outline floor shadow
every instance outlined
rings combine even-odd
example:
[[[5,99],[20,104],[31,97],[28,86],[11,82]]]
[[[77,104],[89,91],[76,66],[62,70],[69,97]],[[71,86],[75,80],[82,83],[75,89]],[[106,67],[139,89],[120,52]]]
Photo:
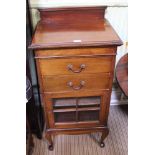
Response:
[[[128,104],[126,105],[120,105],[118,106],[121,110],[122,111],[128,115]]]
[[[90,134],[89,135],[89,136],[95,143],[99,145],[100,143],[100,141],[99,134],[96,135],[92,133]]]

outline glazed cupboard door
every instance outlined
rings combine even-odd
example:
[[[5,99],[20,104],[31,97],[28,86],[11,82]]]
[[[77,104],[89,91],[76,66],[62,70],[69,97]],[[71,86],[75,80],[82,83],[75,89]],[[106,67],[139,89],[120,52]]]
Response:
[[[106,124],[105,114],[108,107],[107,106],[107,102],[106,104],[108,97],[107,92],[104,92],[103,95],[99,96],[83,97],[78,97],[58,98],[52,98],[50,99],[51,103],[50,102],[49,119],[49,124],[51,124],[51,127],[66,127],[80,127],[98,125],[102,125]]]
[[[83,123],[90,122],[88,123],[95,122],[99,122],[100,101],[100,97],[96,96],[94,97],[84,97],[76,98],[58,99],[54,99],[53,102],[53,108],[55,124],[57,125],[63,123]]]

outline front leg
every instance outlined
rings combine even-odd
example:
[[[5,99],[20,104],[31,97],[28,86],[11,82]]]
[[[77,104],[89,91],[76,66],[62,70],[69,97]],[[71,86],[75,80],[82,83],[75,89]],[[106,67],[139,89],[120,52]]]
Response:
[[[50,133],[46,133],[45,136],[48,142],[48,146],[49,144],[48,148],[51,152],[53,149],[53,144],[52,135]]]
[[[107,128],[105,128],[102,133],[100,145],[100,147],[104,148],[103,147],[105,146],[104,141],[104,140],[107,136],[109,133],[109,129]]]

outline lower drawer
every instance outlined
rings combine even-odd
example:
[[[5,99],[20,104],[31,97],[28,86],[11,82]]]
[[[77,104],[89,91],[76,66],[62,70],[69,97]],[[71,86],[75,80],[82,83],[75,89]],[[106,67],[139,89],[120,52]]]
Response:
[[[43,88],[44,92],[64,92],[78,91],[89,90],[107,89],[109,89],[110,85],[110,79],[112,78],[110,74],[108,73],[104,73],[100,74],[92,74],[78,75],[74,75],[56,76],[45,76],[42,78],[43,84]]]

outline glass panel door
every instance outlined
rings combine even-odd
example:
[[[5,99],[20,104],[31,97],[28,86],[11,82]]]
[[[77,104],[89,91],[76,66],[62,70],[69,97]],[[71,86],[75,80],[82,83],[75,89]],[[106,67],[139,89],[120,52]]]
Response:
[[[55,123],[60,123],[77,122],[77,123],[84,122],[99,121],[100,104],[101,100],[100,96],[97,96],[93,97],[89,97],[71,98],[53,99],[53,108]]]

